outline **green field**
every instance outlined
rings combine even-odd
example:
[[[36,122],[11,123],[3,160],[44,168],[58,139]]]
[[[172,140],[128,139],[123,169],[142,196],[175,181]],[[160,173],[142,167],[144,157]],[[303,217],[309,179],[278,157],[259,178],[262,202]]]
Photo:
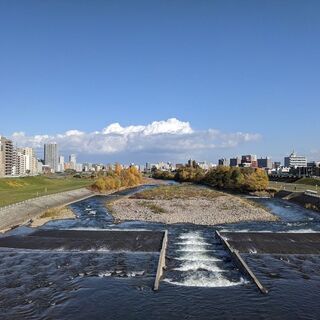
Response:
[[[91,185],[94,182],[89,178],[59,177],[33,176],[35,177],[11,178],[4,178],[0,179],[0,207],[18,202],[39,196],[77,189]]]
[[[310,178],[305,177],[307,178],[302,178],[297,181],[296,183],[298,184],[302,184],[316,186],[320,186],[320,179]]]
[[[269,188],[279,190],[284,190],[296,192],[303,192],[307,190],[310,190],[317,191],[319,195],[320,193],[320,183],[318,187],[318,185],[315,185],[303,184],[300,180],[294,183],[289,183],[281,182],[269,181]]]

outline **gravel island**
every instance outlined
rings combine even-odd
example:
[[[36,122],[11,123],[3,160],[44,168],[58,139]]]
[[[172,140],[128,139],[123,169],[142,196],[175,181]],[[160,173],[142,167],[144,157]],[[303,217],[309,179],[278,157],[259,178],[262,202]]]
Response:
[[[107,204],[108,208],[112,213],[115,219],[119,221],[130,220],[136,220],[165,223],[165,224],[184,223],[191,223],[201,225],[215,225],[229,223],[234,223],[244,221],[276,221],[278,218],[263,208],[245,199],[232,195],[202,187],[191,185],[180,185],[178,186],[161,186],[150,190],[146,190],[129,197],[119,199]]]

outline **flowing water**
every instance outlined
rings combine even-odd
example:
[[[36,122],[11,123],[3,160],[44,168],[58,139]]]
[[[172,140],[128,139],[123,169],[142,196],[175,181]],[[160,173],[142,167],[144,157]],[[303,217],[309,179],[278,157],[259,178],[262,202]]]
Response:
[[[108,196],[87,199],[71,205],[78,218],[71,220],[61,220],[48,223],[39,229],[74,229],[78,230],[129,229],[161,230],[168,229],[169,237],[167,252],[167,266],[158,293],[152,290],[158,259],[158,253],[126,252],[110,252],[106,250],[73,251],[51,250],[0,249],[0,319],[211,319],[320,319],[320,257],[316,255],[275,255],[254,253],[242,255],[259,279],[269,290],[269,294],[263,295],[257,289],[233,264],[231,258],[214,236],[214,230],[227,231],[297,232],[320,232],[320,214],[305,209],[285,201],[276,199],[253,199],[268,208],[282,219],[276,222],[254,222],[224,225],[211,227],[181,224],[168,226],[155,223],[131,222],[115,224],[112,217],[105,207],[105,202],[114,198],[140,189],[140,188]],[[21,227],[10,232],[11,235],[28,233],[34,231],[26,227]]]

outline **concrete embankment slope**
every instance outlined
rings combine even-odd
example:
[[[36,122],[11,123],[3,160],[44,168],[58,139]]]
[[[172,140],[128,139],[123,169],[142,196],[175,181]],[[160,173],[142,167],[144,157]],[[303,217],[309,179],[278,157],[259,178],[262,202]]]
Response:
[[[4,231],[9,229],[15,226],[23,224],[36,217],[45,211],[50,208],[67,205],[80,200],[93,196],[95,193],[85,188],[80,189],[58,193],[31,199],[12,205],[0,208],[0,231]]]
[[[300,205],[306,208],[318,211],[320,211],[320,196],[316,195],[309,195],[305,193],[301,192],[294,192],[282,190],[275,194],[275,197],[290,201]]]

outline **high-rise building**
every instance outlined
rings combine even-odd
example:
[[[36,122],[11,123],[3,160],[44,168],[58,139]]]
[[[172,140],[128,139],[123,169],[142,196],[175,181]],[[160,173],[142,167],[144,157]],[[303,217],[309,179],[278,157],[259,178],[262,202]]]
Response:
[[[58,170],[56,171],[60,172],[64,172],[65,168],[64,169],[65,164],[64,160],[64,156],[60,155],[59,157],[58,166]]]
[[[71,154],[69,157],[69,168],[75,170],[77,169],[76,155],[75,154]]]
[[[261,168],[272,169],[272,162],[271,158],[267,157],[265,158],[261,158],[257,160],[258,162],[258,167]]]
[[[16,167],[19,172],[20,173],[17,172],[18,175],[24,175],[26,174],[31,175],[35,175],[38,173],[37,160],[36,154],[33,148],[27,147],[23,148],[17,148],[15,163],[16,161]],[[23,157],[24,159],[20,156],[24,155],[26,157]],[[23,167],[23,160],[24,162],[24,170]]]
[[[51,172],[55,172],[58,171],[58,145],[55,143],[51,143],[49,144],[45,144],[44,147],[44,159],[45,165],[49,166],[51,168]]]
[[[13,174],[14,174],[14,150],[13,146],[12,141],[8,139],[3,136],[0,136],[0,176],[9,176]]]
[[[18,148],[15,152],[15,175],[26,175],[27,169],[26,170],[27,156],[19,149]]]
[[[289,168],[306,167],[307,167],[307,158],[304,156],[299,156],[293,151],[289,156],[284,158],[284,166]]]

